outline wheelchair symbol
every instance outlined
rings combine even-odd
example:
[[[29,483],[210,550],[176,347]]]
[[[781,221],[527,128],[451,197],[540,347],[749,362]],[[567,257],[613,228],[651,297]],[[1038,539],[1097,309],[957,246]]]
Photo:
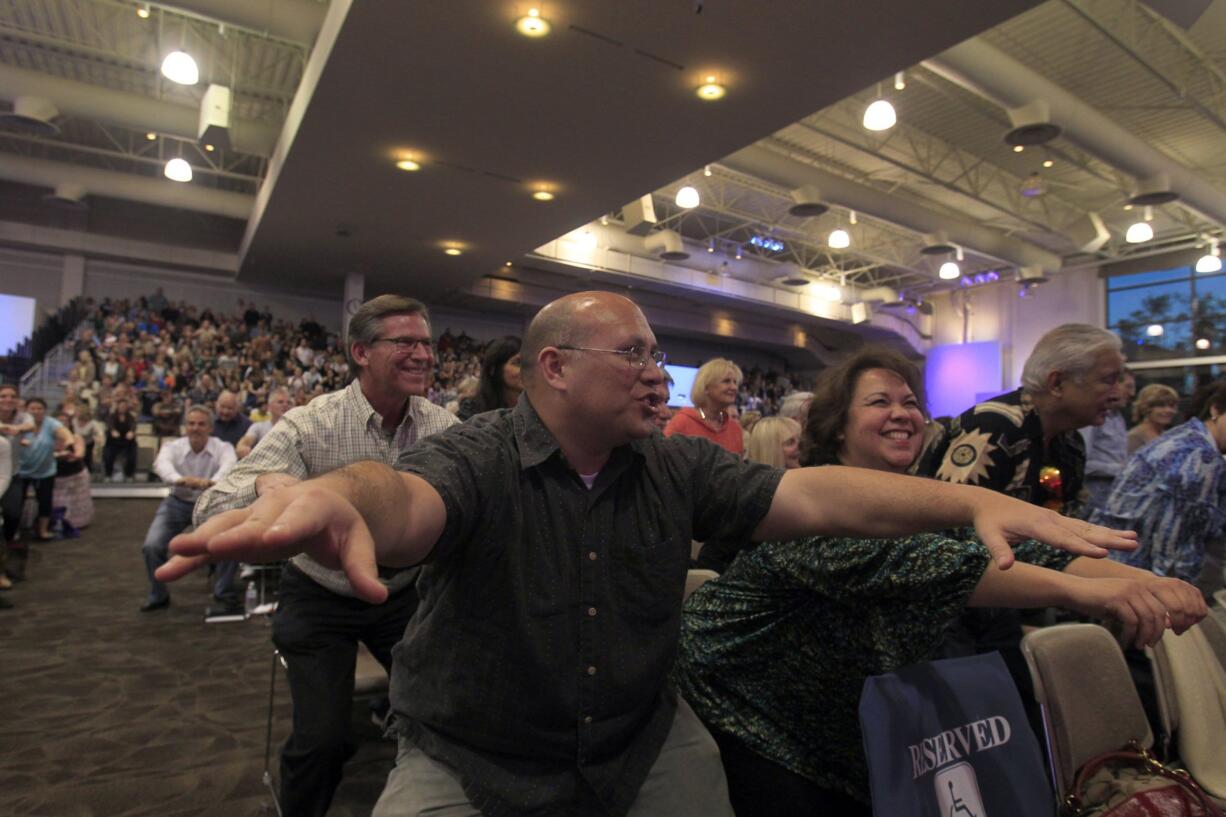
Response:
[[[941,770],[934,776],[934,784],[938,801],[940,814],[944,817],[987,817],[973,767],[968,763],[962,762]]]

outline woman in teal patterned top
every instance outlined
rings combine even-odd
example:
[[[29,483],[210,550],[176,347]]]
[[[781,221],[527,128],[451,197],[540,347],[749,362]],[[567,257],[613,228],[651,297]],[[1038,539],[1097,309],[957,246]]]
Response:
[[[1061,606],[1122,621],[1127,638],[1138,644],[1154,643],[1168,625],[1181,632],[1205,615],[1204,601],[1192,586],[1109,561],[1076,557],[1030,541],[1014,548],[1019,562],[1007,571],[1000,571],[970,530],[893,539],[820,538],[763,544],[739,555],[719,579],[707,583],[689,598],[683,618],[680,656],[675,673],[678,689],[711,730],[720,746],[737,817],[868,814],[868,782],[856,710],[864,678],[927,659],[940,641],[944,623],[966,606]],[[827,372],[814,397],[806,427],[806,464],[838,463],[903,473],[918,455],[924,431],[918,371],[906,358],[889,350],[868,349]]]

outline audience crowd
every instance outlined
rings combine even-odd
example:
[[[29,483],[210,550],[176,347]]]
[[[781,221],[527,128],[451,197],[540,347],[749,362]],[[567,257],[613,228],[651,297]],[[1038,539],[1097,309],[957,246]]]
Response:
[[[28,543],[77,535],[94,515],[89,484],[98,451],[103,478],[135,478],[142,439],[157,440],[150,472],[172,487],[142,545],[150,592],[140,609],[151,614],[170,605],[169,583],[207,563],[215,569],[211,615],[241,614],[238,561],[287,560],[273,633],[293,691],[293,728],[282,754],[279,801],[287,815],[326,813],[351,748],[348,724],[354,654],[362,642],[392,675],[390,717],[401,751],[375,814],[454,807],[457,814],[599,813],[724,814],[871,813],[855,706],[864,677],[925,659],[1000,649],[1025,692],[1017,608],[1061,607],[1071,615],[1118,623],[1129,646],[1150,646],[1169,628],[1181,633],[1206,614],[1205,599],[1222,585],[1220,546],[1226,533],[1226,384],[1213,384],[1190,399],[1192,414],[1178,418],[1179,393],[1162,384],[1136,389],[1112,332],[1071,324],[1045,334],[1025,364],[1021,386],[947,419],[928,416],[918,368],[899,352],[871,347],[854,353],[803,390],[794,376],[709,359],[694,379],[692,406],[669,409],[668,361],[633,303],[607,294],[572,295],[542,309],[524,336],[479,341],[448,329],[434,335],[425,305],[401,296],[379,296],[357,310],[345,343],[310,316],[293,323],[242,299],[231,314],[168,299],[160,289],[146,298],[83,303],[58,406],[0,385],[0,487],[5,545],[0,590],[24,579]],[[681,605],[680,581],[693,566],[720,573]],[[1140,531],[1140,547],[1106,529]],[[256,529],[274,519],[283,527],[273,539]],[[559,615],[578,599],[583,616]]]

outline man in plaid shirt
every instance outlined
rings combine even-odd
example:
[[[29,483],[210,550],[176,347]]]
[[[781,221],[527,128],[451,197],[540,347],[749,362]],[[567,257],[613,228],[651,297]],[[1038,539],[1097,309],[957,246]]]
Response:
[[[393,466],[401,452],[423,438],[458,422],[453,415],[423,398],[433,377],[434,357],[428,311],[423,303],[403,296],[383,295],[364,303],[351,318],[346,347],[357,377],[346,389],[316,398],[309,405],[289,410],[250,453],[196,503],[193,517],[197,527],[216,514],[248,506],[262,495],[359,461],[374,460]],[[414,585],[417,569],[380,569],[380,579],[390,592],[387,602],[375,606],[358,598],[344,572],[327,568],[304,553],[292,558],[281,580],[278,609],[273,620],[273,640],[285,660],[293,703],[293,728],[281,754],[280,801],[285,817],[325,814],[342,775],[343,764],[354,751],[348,732],[357,645],[360,640],[390,673],[392,648],[401,638],[418,602]]]

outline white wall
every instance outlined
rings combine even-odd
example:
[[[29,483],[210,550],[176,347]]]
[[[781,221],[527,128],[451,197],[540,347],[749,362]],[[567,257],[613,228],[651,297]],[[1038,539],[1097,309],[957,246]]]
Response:
[[[49,312],[53,313],[59,308],[63,271],[63,256],[59,255],[7,249],[0,249],[0,293],[34,298],[36,302],[35,325],[41,324]]]
[[[1019,386],[1022,366],[1041,336],[1052,328],[1067,323],[1084,323],[1105,327],[1105,287],[1096,267],[1053,274],[1050,282],[1031,289],[1027,298],[1019,297],[1017,283],[1006,282],[967,289],[931,298],[934,307],[933,336],[935,345],[999,340],[1002,348],[1002,391]]]

